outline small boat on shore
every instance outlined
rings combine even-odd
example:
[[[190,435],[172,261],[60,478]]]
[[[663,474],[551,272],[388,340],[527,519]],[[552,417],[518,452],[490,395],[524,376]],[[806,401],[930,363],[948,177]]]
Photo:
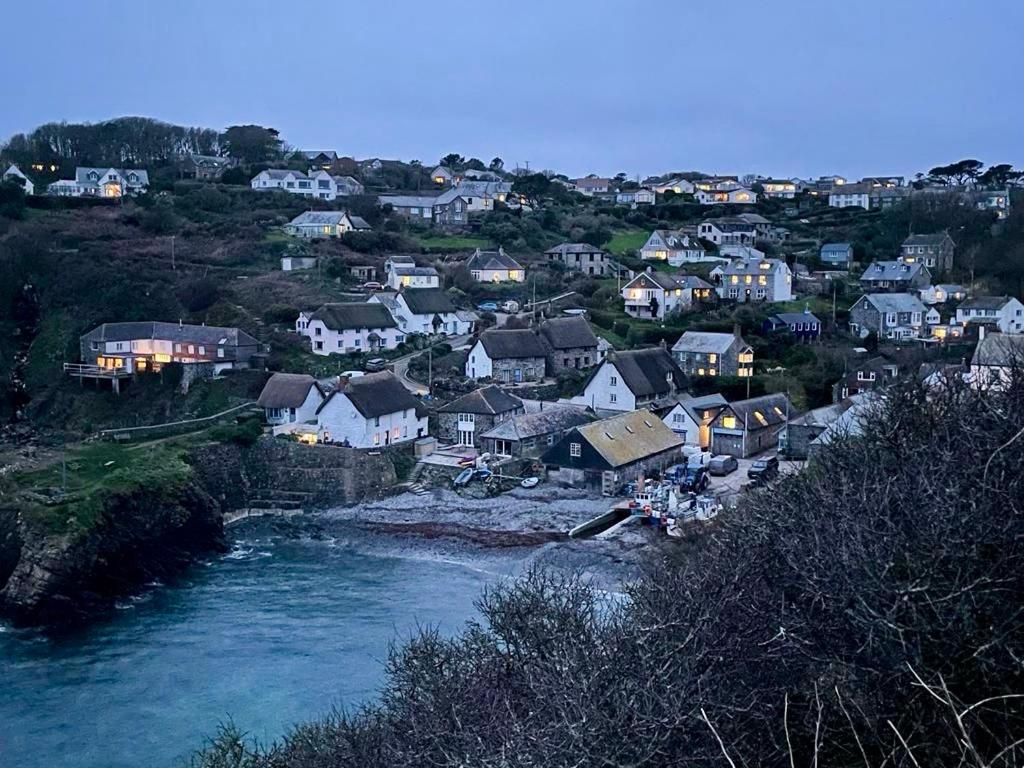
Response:
[[[456,476],[453,482],[453,487],[461,487],[467,485],[472,480],[475,470],[472,468],[465,469]]]
[[[536,487],[539,484],[540,480],[538,477],[528,477],[523,479],[520,483],[521,487],[528,489]]]

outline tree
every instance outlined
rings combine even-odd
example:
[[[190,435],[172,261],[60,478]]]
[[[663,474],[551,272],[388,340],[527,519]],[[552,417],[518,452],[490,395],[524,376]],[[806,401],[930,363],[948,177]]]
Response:
[[[466,159],[461,155],[457,153],[450,153],[441,158],[440,165],[447,167],[454,170],[461,169]]]
[[[512,193],[524,196],[530,204],[534,206],[551,191],[552,183],[548,177],[541,173],[535,173],[517,177],[512,186]]]
[[[489,165],[489,170],[496,172],[501,172],[504,168],[504,163],[502,158],[495,156],[491,161]]]
[[[981,161],[973,159],[966,159],[948,165],[932,168],[929,172],[929,178],[938,184],[962,186],[968,182],[976,180],[979,176],[984,165]]]
[[[982,173],[978,179],[979,183],[985,186],[1000,187],[1015,183],[1024,176],[1024,172],[1014,170],[1011,164],[1004,163],[991,166]]]
[[[244,163],[249,164],[273,162],[281,158],[283,142],[276,129],[251,124],[230,126],[223,134],[222,141],[229,156],[233,157]]]

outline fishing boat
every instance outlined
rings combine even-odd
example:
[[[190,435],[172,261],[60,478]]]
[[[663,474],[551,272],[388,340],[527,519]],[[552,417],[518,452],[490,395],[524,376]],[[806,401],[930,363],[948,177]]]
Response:
[[[456,487],[466,486],[472,479],[475,471],[473,468],[466,468],[454,478],[453,485]]]
[[[481,469],[476,469],[473,473],[476,478],[480,479],[485,481],[489,479],[493,476],[493,472],[489,469],[483,468],[479,468]]]

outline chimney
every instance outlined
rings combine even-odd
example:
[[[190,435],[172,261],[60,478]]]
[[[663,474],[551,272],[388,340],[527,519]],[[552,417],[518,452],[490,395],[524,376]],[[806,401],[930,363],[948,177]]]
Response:
[[[979,343],[984,340],[985,336],[985,328],[984,324],[979,324],[978,329],[978,333]]]
[[[741,327],[739,323],[735,323],[733,329],[733,335],[737,338],[741,338]]]
[[[662,337],[659,342],[659,345],[662,350],[667,349],[667,345],[666,341],[664,337]]]
[[[183,326],[183,322],[182,318],[179,317],[179,328],[182,328]]]
[[[346,376],[338,375],[335,386],[336,391],[343,391],[346,387],[350,380],[350,376]]]

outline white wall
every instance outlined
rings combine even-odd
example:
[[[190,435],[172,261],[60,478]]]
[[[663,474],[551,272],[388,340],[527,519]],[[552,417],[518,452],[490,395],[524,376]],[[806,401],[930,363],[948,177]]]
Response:
[[[382,447],[386,445],[410,441],[427,435],[427,418],[418,418],[414,408],[383,415],[378,418],[365,419],[343,393],[333,396],[317,416],[319,440],[339,443],[348,442],[352,447],[361,448]]]
[[[478,379],[491,377],[493,373],[492,362],[485,351],[483,346],[478,340],[471,349],[465,367],[465,375],[470,378]]]
[[[371,332],[375,332],[381,339],[381,349],[391,350],[396,348],[399,342],[404,341],[404,333],[399,328],[372,329],[346,329],[339,331],[328,329],[320,319],[310,321],[304,330],[298,331],[309,337],[312,353],[320,355],[341,354],[354,351],[367,351],[372,348],[368,337]],[[322,348],[317,348],[317,342],[322,342]],[[316,334],[319,328],[320,334]]]
[[[585,391],[579,396],[572,398],[572,403],[591,407],[597,409],[624,411],[632,411],[636,409],[635,397],[622,380],[620,375],[613,365],[606,361],[601,366],[589,383]]]
[[[700,447],[700,434],[699,425],[695,423],[686,410],[678,403],[671,411],[664,416],[663,422],[677,434],[683,437],[686,445],[695,446]],[[678,416],[680,420],[676,420]]]
[[[323,401],[323,397],[317,387],[311,386],[303,403],[297,409],[279,409],[278,415],[271,415],[271,409],[265,409],[265,418],[268,424],[276,425],[314,421],[316,417],[316,410]]]

